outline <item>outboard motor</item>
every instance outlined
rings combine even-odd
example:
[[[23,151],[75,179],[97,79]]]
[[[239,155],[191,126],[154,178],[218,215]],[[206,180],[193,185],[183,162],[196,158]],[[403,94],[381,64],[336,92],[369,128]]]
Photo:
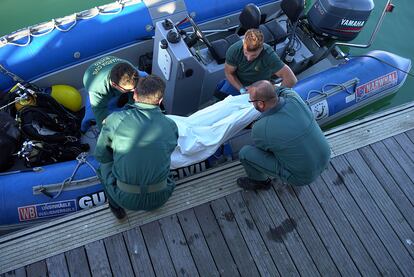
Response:
[[[350,41],[358,36],[369,17],[374,7],[373,0],[317,0],[310,9],[307,15],[309,24],[313,31],[317,34],[325,37],[329,37],[341,41]]]

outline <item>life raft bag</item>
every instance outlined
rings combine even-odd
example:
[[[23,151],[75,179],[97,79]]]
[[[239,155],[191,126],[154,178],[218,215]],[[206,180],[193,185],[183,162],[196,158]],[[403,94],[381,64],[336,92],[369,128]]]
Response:
[[[16,121],[6,112],[0,110],[0,172],[6,171],[8,169],[14,164],[14,158],[13,154],[16,153],[18,148],[21,134]]]

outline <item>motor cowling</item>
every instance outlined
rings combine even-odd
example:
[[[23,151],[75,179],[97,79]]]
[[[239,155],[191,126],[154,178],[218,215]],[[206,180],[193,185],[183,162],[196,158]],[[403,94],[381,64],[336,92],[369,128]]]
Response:
[[[373,0],[317,0],[308,11],[307,16],[310,27],[316,34],[327,37],[330,37],[336,40],[343,41],[350,41],[357,37],[366,23],[374,7]]]

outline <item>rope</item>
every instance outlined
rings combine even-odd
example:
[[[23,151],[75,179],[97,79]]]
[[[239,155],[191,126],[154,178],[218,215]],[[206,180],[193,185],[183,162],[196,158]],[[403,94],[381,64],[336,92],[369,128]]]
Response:
[[[340,57],[340,59],[345,59],[351,57],[351,58],[360,57],[365,57],[372,58],[391,67],[400,71],[412,77],[414,77],[414,73],[404,70],[392,64],[377,57],[370,55],[365,54],[361,55],[347,55],[343,57]]]
[[[307,95],[306,101],[307,103],[310,98],[311,94],[316,94],[323,95],[327,97],[329,96],[327,92],[325,92],[326,88],[326,87],[331,86],[335,87],[339,87],[346,91],[350,95],[354,93],[354,92],[348,90],[348,87],[343,84],[332,83],[328,83],[323,86],[321,90],[310,90]]]
[[[98,174],[93,166],[86,158],[88,154],[87,152],[83,152],[79,154],[76,159],[78,162],[71,176],[65,179],[62,183],[60,187],[58,192],[53,196],[49,195],[52,199],[57,199],[55,198],[59,197],[63,190],[66,185],[71,183],[79,168],[84,164],[88,165],[93,171],[95,174],[96,175]],[[46,195],[48,195],[47,192]]]
[[[138,3],[142,1],[136,0],[118,0],[111,4],[105,5],[101,7],[96,7],[89,10],[73,14],[73,15],[65,17],[58,19],[53,19],[49,22],[39,24],[28,28],[22,31],[17,31],[9,35],[4,36],[0,38],[0,48],[7,45],[12,45],[22,47],[29,45],[32,37],[38,37],[49,34],[55,29],[61,32],[68,32],[77,24],[78,20],[85,20],[90,19],[99,15],[114,15],[119,13],[123,10],[127,3]],[[22,43],[17,42],[26,38],[26,41]],[[116,5],[117,10],[112,11],[114,5]],[[67,24],[72,24],[68,27],[63,29],[63,26],[69,25]],[[111,11],[106,10],[111,7]],[[69,21],[67,18],[70,17]]]

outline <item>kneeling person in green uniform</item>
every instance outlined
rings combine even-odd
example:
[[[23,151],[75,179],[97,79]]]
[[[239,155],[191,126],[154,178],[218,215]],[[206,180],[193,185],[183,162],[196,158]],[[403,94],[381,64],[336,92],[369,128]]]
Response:
[[[226,53],[226,59],[224,69],[226,80],[217,86],[219,91],[215,95],[221,99],[228,95],[237,95],[247,93],[250,85],[257,81],[264,80],[270,80],[274,75],[282,79],[282,86],[288,87],[292,87],[297,83],[297,78],[288,65],[284,64],[272,47],[265,43],[263,33],[258,29],[249,29],[246,32],[243,40],[237,42],[230,46]]]
[[[268,81],[258,81],[252,85],[249,91],[250,101],[258,111],[262,113],[258,121],[254,123],[251,135],[255,146],[244,146],[239,153],[240,160],[246,171],[248,177],[237,178],[237,184],[244,189],[269,189],[272,183],[270,177],[275,177],[279,182],[297,186],[307,185],[314,181],[327,166],[331,154],[329,144],[310,110],[297,93],[290,89],[280,88],[277,95],[272,84]]]
[[[95,117],[98,128],[101,129],[102,121],[110,114],[108,107],[109,101],[113,98],[123,96],[124,103],[128,101],[133,104],[132,94],[138,82],[139,78],[147,75],[147,73],[136,70],[132,64],[125,60],[112,56],[106,56],[93,63],[86,71],[83,78],[84,87],[88,91],[90,106]],[[86,115],[82,125],[82,131],[85,132],[89,126],[89,119]]]
[[[96,159],[101,163],[98,173],[108,198],[109,206],[118,219],[124,218],[126,214],[124,209],[135,210],[150,210],[158,208],[166,202],[171,195],[175,187],[173,180],[169,178],[171,155],[177,145],[178,135],[178,129],[175,122],[165,116],[159,107],[163,97],[165,88],[164,82],[157,76],[150,75],[141,79],[134,94],[135,104],[127,105],[126,110],[112,113],[104,120],[102,129],[98,139],[95,154]]]

